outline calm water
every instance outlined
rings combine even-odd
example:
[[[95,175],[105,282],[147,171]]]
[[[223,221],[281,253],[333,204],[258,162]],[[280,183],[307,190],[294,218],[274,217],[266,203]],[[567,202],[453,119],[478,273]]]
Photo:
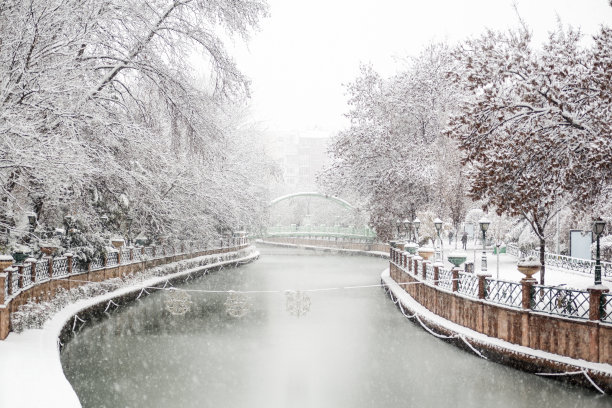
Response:
[[[611,407],[612,399],[485,361],[434,338],[406,320],[380,288],[309,292],[312,307],[306,315],[298,318],[287,313],[284,293],[250,294],[251,312],[241,319],[227,316],[225,305],[227,294],[193,293],[191,309],[185,316],[173,316],[164,309],[164,294],[156,293],[132,305],[118,309],[110,318],[85,328],[64,349],[62,360],[65,372],[85,407],[107,408],[134,407],[391,407],[433,407],[450,403],[459,407]],[[376,284],[386,261],[377,258],[316,255],[310,251],[263,247],[260,261],[235,269],[226,269],[181,286],[186,289],[262,290],[311,289]]]

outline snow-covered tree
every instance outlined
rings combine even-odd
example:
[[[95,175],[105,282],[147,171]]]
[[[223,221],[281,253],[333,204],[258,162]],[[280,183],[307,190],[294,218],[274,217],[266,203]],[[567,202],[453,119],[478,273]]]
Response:
[[[25,215],[30,210],[37,215],[40,229],[61,225],[65,214],[79,218],[83,227],[95,231],[110,230],[124,233],[129,229],[155,236],[181,233],[190,237],[214,234],[229,225],[236,226],[254,202],[253,180],[260,175],[246,160],[265,160],[251,149],[238,161],[236,153],[244,153],[252,132],[240,130],[242,119],[229,108],[248,94],[248,83],[225,50],[223,38],[246,37],[268,11],[264,0],[214,1],[139,0],[127,2],[116,0],[7,0],[0,7],[0,187],[2,237],[6,242],[8,233],[24,234],[28,227]],[[190,62],[196,54],[202,55],[204,65],[195,69]]]
[[[462,65],[462,74],[455,77],[469,96],[452,119],[448,134],[457,140],[465,154],[466,173],[471,182],[470,194],[473,199],[483,200],[484,206],[512,216],[522,216],[527,220],[540,241],[540,255],[542,266],[540,281],[544,282],[545,230],[564,204],[589,205],[596,200],[601,190],[612,181],[612,142],[610,130],[612,115],[610,108],[610,32],[605,27],[595,38],[595,46],[587,50],[580,46],[580,32],[560,29],[550,35],[542,50],[535,50],[531,44],[531,35],[526,27],[504,33],[489,31],[478,38],[466,41],[455,51],[454,56]]]
[[[322,183],[335,194],[356,193],[362,200],[363,206],[370,214],[370,222],[381,238],[388,238],[394,234],[396,219],[414,218],[417,210],[429,208],[441,199],[435,192],[452,190],[438,185],[448,179],[439,176],[438,169],[448,157],[439,154],[438,149],[444,145],[439,139],[449,111],[453,107],[458,96],[447,77],[447,72],[452,69],[453,62],[446,46],[441,43],[426,48],[418,57],[409,60],[405,70],[390,78],[382,78],[371,66],[362,66],[360,76],[347,87],[351,109],[347,115],[350,121],[349,128],[339,133],[333,140],[330,151],[333,161],[321,178]]]

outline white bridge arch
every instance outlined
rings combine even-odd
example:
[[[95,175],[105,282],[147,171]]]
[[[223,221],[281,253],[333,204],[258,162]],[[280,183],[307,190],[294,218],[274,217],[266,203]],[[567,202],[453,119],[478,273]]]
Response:
[[[275,199],[270,202],[268,206],[272,206],[282,201],[290,199],[296,197],[317,197],[329,200],[338,204],[348,209],[353,210],[358,210],[355,207],[345,200],[334,196],[317,192],[296,192],[298,193],[293,193],[282,196]]]

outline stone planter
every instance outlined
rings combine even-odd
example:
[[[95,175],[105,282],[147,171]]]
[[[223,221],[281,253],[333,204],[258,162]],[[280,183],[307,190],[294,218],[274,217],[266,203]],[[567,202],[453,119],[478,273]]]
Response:
[[[452,253],[447,256],[448,261],[454,265],[456,267],[458,267],[465,262],[467,258],[467,254],[453,253]]]
[[[408,252],[413,255],[416,254],[418,246],[417,244],[413,243],[408,243],[407,245],[406,243],[404,250]]]
[[[14,262],[17,263],[21,263],[26,259],[29,257],[29,251],[28,253],[24,252],[13,252],[12,257],[14,258]]]
[[[418,249],[418,254],[425,260],[429,260],[434,254],[434,249],[432,248],[426,247],[422,247]]]
[[[518,263],[517,267],[519,271],[520,272],[525,275],[525,279],[532,279],[532,276],[537,273],[540,272],[541,266],[539,263],[537,265],[533,264],[524,264]]]
[[[53,254],[57,251],[58,247],[53,245],[43,244],[44,245],[40,246],[40,251],[47,256],[53,256]]]
[[[124,239],[112,239],[111,242],[114,248],[118,249],[124,246],[125,242]]]
[[[9,267],[14,263],[14,258],[10,255],[0,255],[0,273],[4,271],[4,269],[8,268]]]
[[[148,238],[144,237],[137,237],[135,240],[135,244],[138,246],[146,246],[148,241]]]

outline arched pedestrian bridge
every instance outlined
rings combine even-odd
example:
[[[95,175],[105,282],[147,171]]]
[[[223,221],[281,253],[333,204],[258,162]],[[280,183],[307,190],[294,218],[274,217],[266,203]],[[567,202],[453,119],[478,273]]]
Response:
[[[285,195],[277,198],[271,201],[269,205],[272,206],[280,202],[297,197],[316,197],[325,199],[329,200],[346,208],[352,210],[358,210],[345,200],[337,197],[317,192],[298,192]]]
[[[295,223],[290,225],[280,225],[268,227],[266,237],[273,237],[312,238],[337,239],[367,242],[373,242],[376,238],[376,233],[366,225],[360,226],[324,225],[326,224],[312,225],[309,221],[302,224]],[[344,199],[326,194],[317,192],[297,192],[278,197],[271,201],[268,206],[272,207],[284,201],[296,198],[305,197],[312,197],[321,198],[352,212],[357,212],[360,210]]]

